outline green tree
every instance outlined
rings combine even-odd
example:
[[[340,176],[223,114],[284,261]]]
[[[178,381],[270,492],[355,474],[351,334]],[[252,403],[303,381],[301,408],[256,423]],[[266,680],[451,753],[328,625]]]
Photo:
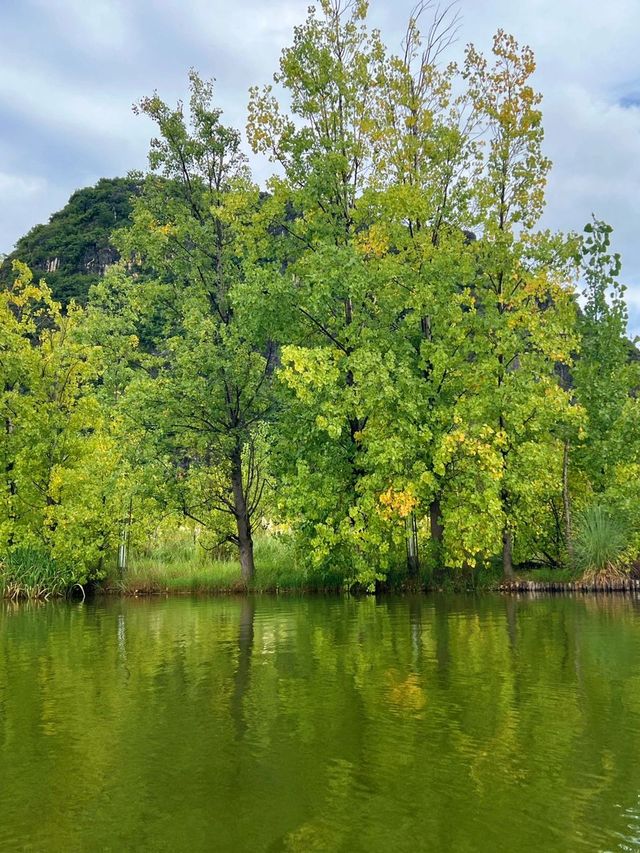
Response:
[[[101,371],[100,349],[83,339],[84,310],[71,304],[64,313],[44,282],[35,285],[29,269],[15,261],[16,278],[13,287],[1,292],[2,334],[1,403],[7,441],[3,443],[3,482],[0,527],[0,549],[7,554],[29,547],[52,558],[63,573],[66,584],[79,583],[104,576],[107,559],[113,551],[118,533],[118,508],[122,474],[119,451],[106,414],[94,392]]]
[[[638,372],[630,358],[627,330],[628,314],[624,295],[626,287],[620,282],[621,262],[620,255],[611,251],[611,226],[594,218],[585,228],[581,247],[583,290],[584,303],[579,317],[580,355],[574,370],[575,392],[587,415],[587,435],[580,449],[581,465],[588,471],[595,490],[600,491],[605,488],[613,466],[631,436],[621,434],[618,424],[631,393],[638,381]]]
[[[277,295],[294,321],[282,351],[282,378],[290,391],[287,419],[280,423],[290,452],[279,456],[284,462],[282,499],[305,544],[307,555],[317,565],[341,565],[348,576],[358,572],[370,582],[370,565],[361,548],[366,543],[369,518],[360,499],[365,466],[367,421],[362,404],[359,373],[366,366],[360,357],[369,329],[376,327],[376,294],[356,238],[361,224],[360,198],[370,179],[375,128],[376,83],[384,53],[378,35],[366,28],[367,2],[323,1],[318,15],[312,7],[306,22],[295,29],[293,45],[283,51],[276,81],[289,92],[292,116],[284,115],[270,87],[251,90],[248,132],[254,151],[264,153],[281,165],[284,175],[271,181],[272,198],[267,206],[274,226],[282,231],[285,268]]]
[[[490,444],[500,462],[493,497],[501,523],[503,575],[513,577],[514,531],[536,523],[531,511],[557,484],[544,482],[545,471],[561,472],[561,447],[551,434],[551,426],[570,417],[569,395],[557,384],[556,365],[569,364],[575,345],[571,273],[572,241],[535,230],[543,208],[546,177],[551,164],[542,154],[543,130],[539,105],[541,98],[529,84],[536,65],[531,51],[500,30],[493,41],[493,66],[471,46],[467,52],[464,74],[485,137],[484,170],[473,188],[480,217],[481,238],[477,244],[477,273],[474,283],[476,309],[481,320],[476,341],[477,352],[471,368],[482,389],[471,401],[465,398],[460,415],[462,422],[480,423],[491,430]]]
[[[271,383],[276,350],[253,299],[266,273],[255,256],[251,227],[259,207],[259,193],[250,180],[238,133],[220,123],[221,112],[212,105],[212,86],[191,72],[188,116],[180,102],[173,110],[156,95],[142,100],[136,110],[155,121],[160,135],[152,141],[149,156],[150,171],[133,209],[131,226],[117,233],[115,240],[124,257],[132,258],[129,273],[118,280],[126,290],[128,334],[145,344],[136,378],[129,386],[127,407],[145,432],[156,457],[166,464],[174,498],[185,515],[213,532],[218,539],[232,542],[238,547],[244,582],[250,582],[254,574],[253,531],[265,485],[263,424],[272,406]]]
[[[573,371],[574,393],[585,414],[585,428],[572,453],[571,462],[574,479],[581,488],[577,496],[581,504],[592,502],[602,504],[617,515],[633,531],[630,544],[637,550],[639,545],[638,476],[640,469],[640,425],[638,398],[640,383],[640,366],[627,337],[628,318],[624,285],[620,282],[621,258],[611,247],[611,226],[595,218],[585,226],[581,247],[581,273],[584,302],[579,316],[580,354]]]

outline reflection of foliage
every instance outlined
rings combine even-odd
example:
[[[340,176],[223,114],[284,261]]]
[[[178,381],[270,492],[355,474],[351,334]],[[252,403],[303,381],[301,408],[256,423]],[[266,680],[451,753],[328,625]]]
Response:
[[[472,851],[486,838],[486,849],[530,851],[580,848],[579,836],[599,849],[615,849],[629,819],[616,804],[634,805],[640,779],[637,764],[639,733],[630,723],[640,712],[636,603],[622,596],[511,600],[513,612],[502,598],[435,597],[410,600],[274,599],[124,600],[93,607],[0,608],[0,759],[3,769],[0,808],[12,815],[11,827],[0,826],[0,845],[8,834],[35,849],[127,849],[127,839],[140,838],[145,849],[183,849],[186,832],[196,849],[210,849],[213,826],[218,849],[411,851],[422,838],[426,849]],[[108,809],[86,808],[97,782]],[[30,795],[38,801],[41,820],[34,821]],[[93,735],[77,738],[79,720]],[[147,807],[155,819],[140,823]],[[427,703],[419,710],[413,696]]]

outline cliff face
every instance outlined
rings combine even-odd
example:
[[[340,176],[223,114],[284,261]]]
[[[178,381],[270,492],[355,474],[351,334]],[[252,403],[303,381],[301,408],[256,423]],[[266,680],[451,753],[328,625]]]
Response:
[[[108,267],[118,261],[119,255],[110,242],[112,231],[125,225],[131,211],[131,198],[140,191],[140,184],[127,178],[102,179],[94,186],[76,191],[62,210],[52,215],[48,223],[36,226],[17,242],[15,250],[0,265],[0,286],[5,285],[11,280],[11,263],[14,258],[24,262],[33,270],[35,277],[45,277],[56,299],[65,304],[73,299],[82,303],[86,302],[89,289],[105,272]]]

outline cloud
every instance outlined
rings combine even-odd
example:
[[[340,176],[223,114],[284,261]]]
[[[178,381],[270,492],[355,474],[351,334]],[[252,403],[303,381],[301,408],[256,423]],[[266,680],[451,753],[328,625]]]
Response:
[[[640,106],[640,93],[633,93],[624,96],[620,98],[618,103],[625,108],[634,108]]]
[[[61,128],[70,134],[120,140],[127,137],[131,124],[129,111],[116,95],[103,91],[93,91],[80,81],[75,81],[53,74],[45,68],[31,68],[19,69],[0,60],[0,102],[5,108],[9,107],[19,114],[38,117],[41,127],[44,123],[47,133]]]
[[[32,9],[34,14],[43,18],[55,38],[73,46],[77,50],[95,55],[96,51],[105,54],[136,47],[129,10],[131,6],[117,0],[29,0],[28,4]]]
[[[24,199],[40,193],[46,188],[46,180],[39,176],[21,175],[11,174],[0,172],[0,195],[4,205],[17,199]]]

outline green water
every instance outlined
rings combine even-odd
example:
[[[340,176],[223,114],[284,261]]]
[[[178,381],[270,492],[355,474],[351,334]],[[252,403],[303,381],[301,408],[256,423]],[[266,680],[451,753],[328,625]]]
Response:
[[[640,850],[640,602],[623,596],[533,599],[439,596],[417,599],[207,599],[135,600],[0,608],[0,850],[61,851],[521,851]]]

